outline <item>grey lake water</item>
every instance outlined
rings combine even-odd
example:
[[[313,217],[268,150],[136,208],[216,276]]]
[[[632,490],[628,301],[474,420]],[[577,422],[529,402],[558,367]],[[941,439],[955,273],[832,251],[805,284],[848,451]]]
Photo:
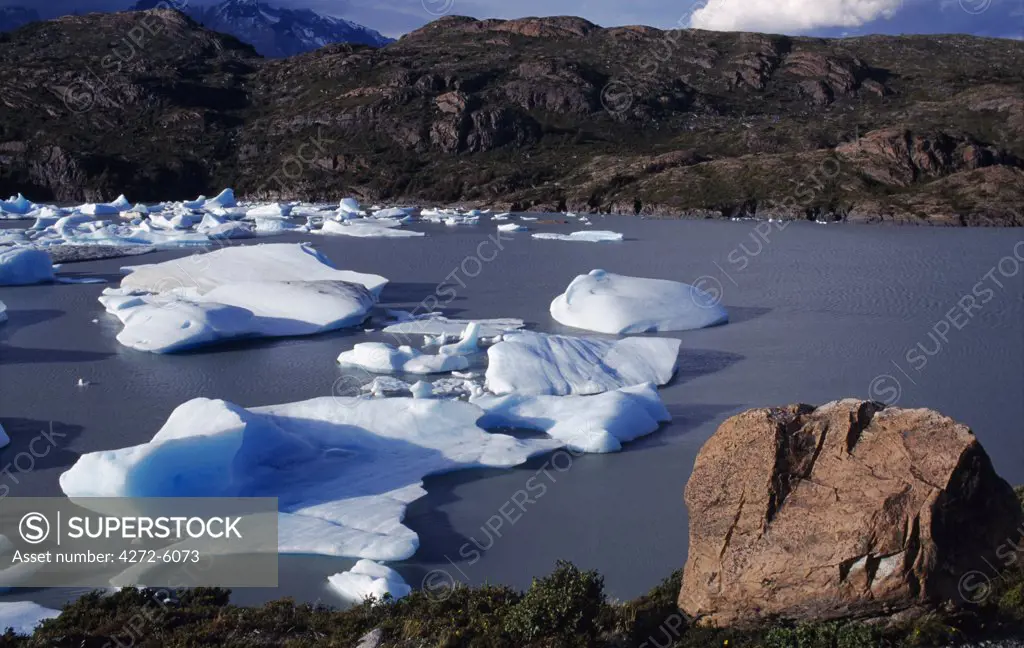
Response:
[[[483,242],[496,235],[494,223],[458,227],[416,225],[428,238],[398,240],[308,236],[278,237],[268,242],[309,240],[342,268],[381,274],[390,279],[381,308],[415,309],[428,295],[441,293],[444,314],[461,318],[520,317],[534,330],[577,334],[551,320],[547,305],[575,276],[597,268],[628,275],[686,281],[719,294],[732,319],[728,326],[671,334],[684,342],[678,376],[660,392],[675,420],[653,435],[629,445],[621,453],[557,461],[542,457],[518,469],[465,471],[426,479],[427,496],[411,506],[405,522],[421,535],[421,548],[413,559],[393,566],[416,588],[423,582],[500,583],[523,589],[562,559],[602,571],[609,595],[623,600],[643,593],[686,562],[688,521],[682,494],[698,449],[724,419],[749,408],[801,402],[815,404],[846,397],[880,400],[906,407],[932,407],[972,427],[1006,480],[1024,484],[1024,231],[1008,229],[945,229],[659,220],[595,216],[595,228],[624,232],[626,241],[607,244],[532,240],[528,233],[505,235],[500,248]],[[0,420],[14,441],[0,453],[0,464],[7,466],[33,436],[53,425],[55,445],[44,458],[0,473],[1,490],[13,496],[59,495],[58,477],[83,453],[147,442],[176,406],[194,397],[222,398],[249,407],[328,396],[342,373],[334,358],[360,341],[389,341],[383,333],[341,332],[296,339],[239,342],[201,351],[159,357],[121,347],[114,339],[120,324],[96,302],[103,285],[49,285],[0,289],[11,320],[0,326]],[[325,577],[348,568],[354,561],[320,557],[282,556],[279,589],[235,590],[235,600],[244,605],[282,596],[340,605]],[[65,274],[120,280],[119,266],[166,260],[192,252],[174,251],[66,265]],[[491,521],[532,475],[547,470],[547,488],[512,523]],[[17,590],[7,596],[58,605],[75,592]],[[533,224],[534,231],[576,231],[580,226]]]

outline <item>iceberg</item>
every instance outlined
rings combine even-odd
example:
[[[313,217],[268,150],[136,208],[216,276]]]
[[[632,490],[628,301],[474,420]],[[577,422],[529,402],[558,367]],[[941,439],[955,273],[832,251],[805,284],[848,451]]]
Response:
[[[206,201],[203,204],[203,208],[208,210],[218,208],[230,208],[238,206],[233,189],[227,188],[215,197]]]
[[[32,635],[36,629],[43,621],[58,617],[62,612],[43,607],[35,603],[27,601],[19,601],[17,602],[0,602],[0,633],[9,628],[13,629],[16,635]]]
[[[432,355],[423,353],[409,346],[396,347],[388,344],[371,342],[356,344],[352,350],[343,352],[337,357],[337,362],[344,366],[358,367],[368,372],[378,374],[404,373],[422,375],[445,373],[466,369],[470,366],[469,358],[461,355],[443,354]]]
[[[293,206],[279,203],[273,203],[255,207],[248,209],[245,216],[247,219],[264,218],[271,218],[286,219],[291,215],[292,207]]]
[[[338,213],[345,214],[359,215],[363,212],[359,202],[354,198],[349,197],[341,200],[339,204]]]
[[[568,235],[556,233],[536,233],[531,236],[536,239],[547,240],[570,241],[593,242],[619,242],[623,240],[623,234],[614,232],[598,230],[588,230],[586,231],[575,232]]]
[[[50,256],[44,251],[30,247],[16,247],[8,249],[0,250],[0,285],[17,286],[51,282],[55,280],[53,266]]]
[[[506,428],[530,429],[540,431],[564,443],[570,450],[588,453],[609,453],[621,450],[622,444],[655,432],[663,422],[671,421],[671,416],[661,401],[654,385],[647,384],[628,387],[591,396],[533,396],[518,394],[499,396],[481,396],[470,401],[487,412],[478,424],[487,429]]]
[[[323,257],[310,248],[296,243],[227,248],[206,254],[150,265],[132,267],[118,289],[107,289],[98,300],[125,325],[116,338],[121,344],[142,351],[166,353],[235,338],[300,336],[359,325],[368,315],[387,281],[383,277],[337,270]]]
[[[360,603],[371,597],[379,601],[384,600],[387,595],[396,600],[411,594],[412,589],[397,572],[390,568],[370,560],[361,559],[349,571],[329,576],[328,581],[331,588],[347,601],[351,602]]]
[[[404,316],[410,318],[391,325],[383,329],[383,333],[399,336],[425,335],[440,336],[451,336],[460,335],[469,324],[475,323],[479,325],[479,336],[484,337],[495,337],[514,330],[522,329],[525,325],[524,320],[511,318],[495,319],[464,320],[450,319],[436,313],[427,313],[417,317],[405,312]]]
[[[409,559],[418,547],[418,535],[401,523],[408,504],[426,494],[421,483],[425,476],[479,467],[512,467],[563,444],[551,439],[519,440],[507,435],[486,432],[475,424],[484,412],[473,404],[435,399],[374,399],[325,397],[297,403],[248,409],[223,401],[198,398],[178,406],[150,442],[134,447],[84,454],[60,478],[60,486],[68,497],[279,497],[279,551],[392,561]]]
[[[602,270],[593,270],[589,274],[576,277],[563,294],[554,299],[550,307],[551,316],[560,323],[571,327],[610,334],[625,334],[664,331],[684,331],[722,324],[728,322],[728,315],[714,297],[688,284],[666,280],[631,277],[609,273]]]
[[[507,223],[503,224],[499,224],[496,229],[501,232],[523,232],[528,230],[527,226],[517,223]]]
[[[507,334],[502,341],[489,348],[486,387],[490,392],[500,395],[514,393],[526,395],[591,395],[639,384],[651,383],[663,385],[669,382],[677,370],[680,340],[664,338],[629,338],[621,340],[592,339],[528,332]]]
[[[76,211],[89,216],[98,216],[117,215],[124,211],[128,211],[132,209],[132,205],[124,195],[120,195],[116,200],[110,203],[90,203],[82,205],[76,208]]]
[[[322,228],[319,232],[323,234],[340,235],[367,238],[417,238],[426,236],[421,232],[397,229],[401,223],[397,221],[381,219],[379,223],[372,219],[358,219],[344,222],[329,220],[325,221]]]
[[[20,216],[26,216],[32,211],[38,208],[38,206],[25,198],[20,192],[16,196],[12,196],[8,201],[0,201],[0,212],[11,215]]]
[[[307,244],[278,243],[224,248],[211,252],[156,264],[135,266],[130,274],[122,280],[121,287],[131,290],[158,293],[174,288],[197,288],[201,294],[223,284],[236,283],[306,281],[341,281],[364,285],[374,296],[379,296],[388,280],[382,276],[335,269],[327,258]]]

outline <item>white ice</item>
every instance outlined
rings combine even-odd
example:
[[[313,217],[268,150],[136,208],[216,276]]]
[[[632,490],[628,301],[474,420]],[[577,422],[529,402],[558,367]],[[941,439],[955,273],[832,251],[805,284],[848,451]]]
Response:
[[[37,209],[39,206],[26,199],[20,192],[17,196],[12,196],[8,201],[0,201],[0,215],[5,216],[25,217],[33,211]]]
[[[50,282],[55,280],[53,264],[49,255],[44,251],[29,247],[14,247],[0,250],[0,285],[14,286],[21,285],[27,285]]]
[[[402,598],[411,592],[411,588],[397,572],[390,568],[370,560],[361,559],[348,571],[332,575],[327,578],[331,588],[347,601],[359,603],[371,597],[379,601],[384,599],[387,594],[394,599]]]
[[[503,224],[499,224],[497,227],[497,231],[508,232],[521,232],[528,231],[527,227],[521,224],[517,223],[507,223]]]
[[[555,395],[591,395],[643,383],[667,384],[677,370],[680,340],[664,338],[629,338],[621,340],[610,340],[583,338],[527,332],[505,335],[504,340],[488,349],[488,367],[486,373],[486,388],[494,394]]]
[[[331,220],[325,221],[322,228],[319,232],[323,234],[338,235],[365,238],[415,238],[424,237],[425,233],[397,228],[402,224],[398,221],[385,219],[359,219],[340,222]]]
[[[655,432],[663,422],[671,421],[671,416],[662,403],[655,387],[650,384],[622,388],[592,396],[532,396],[520,394],[501,396],[483,396],[470,401],[488,412],[478,423],[488,429],[505,428],[534,429],[565,443],[572,451],[591,453],[607,453],[620,451],[621,444]]]
[[[299,336],[358,325],[366,318],[386,280],[382,277],[333,269],[326,258],[307,246],[296,243],[227,248],[206,254],[156,264],[133,267],[118,289],[107,289],[99,299],[106,309],[123,323],[124,329],[116,336],[119,342],[131,348],[157,353],[166,353],[235,338]]]
[[[416,316],[405,312],[404,317],[410,318],[386,327],[382,332],[398,336],[428,335],[441,336],[451,336],[460,335],[470,323],[480,324],[479,333],[480,337],[494,337],[510,331],[521,329],[525,326],[524,320],[511,318],[495,319],[465,320],[450,319],[436,313],[428,313]]]
[[[32,635],[37,627],[44,621],[58,617],[62,612],[43,607],[35,603],[26,601],[0,602],[0,633],[11,627],[17,635]]]
[[[576,277],[563,294],[555,298],[550,307],[551,316],[563,325],[609,334],[624,334],[663,331],[682,331],[702,328],[728,322],[728,314],[714,297],[688,284],[673,281],[631,277],[595,270],[588,274]]]
[[[228,402],[199,398],[180,405],[150,442],[135,447],[84,454],[60,479],[61,488],[69,497],[279,497],[279,551],[395,561],[410,558],[419,546],[416,534],[401,523],[407,504],[423,496],[422,480],[425,476],[478,467],[512,467],[563,444],[551,439],[519,440],[506,435],[486,432],[475,424],[484,412],[472,404],[438,399],[376,399],[324,397],[303,402],[247,410]]]
[[[593,242],[619,242],[623,240],[623,234],[614,232],[598,230],[586,230],[567,235],[558,233],[536,233],[531,236],[536,239],[566,241]]]
[[[6,322],[8,318],[6,305],[0,300],[0,323]]]
[[[479,324],[471,323],[467,327],[460,341],[456,343],[442,346],[436,355],[426,354],[407,345],[397,347],[388,344],[372,342],[356,344],[352,350],[343,352],[337,357],[337,362],[344,366],[357,367],[369,372],[380,374],[402,373],[422,375],[445,373],[470,368],[470,357],[479,351],[478,337],[480,328]]]

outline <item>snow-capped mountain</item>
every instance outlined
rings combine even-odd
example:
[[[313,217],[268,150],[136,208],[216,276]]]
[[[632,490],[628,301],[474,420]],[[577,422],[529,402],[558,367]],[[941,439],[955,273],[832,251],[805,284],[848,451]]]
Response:
[[[393,41],[365,26],[343,19],[324,16],[307,9],[292,10],[272,6],[258,0],[226,0],[210,7],[184,6],[186,12],[195,20],[210,29],[232,35],[254,46],[257,51],[268,57],[285,57],[319,48],[326,45],[339,42],[365,44],[380,47]],[[138,10],[149,9],[160,4],[160,0],[141,0],[132,8]]]
[[[9,7],[0,7],[0,32],[12,30],[31,22],[40,20],[40,16],[36,10],[17,6],[11,6]]]

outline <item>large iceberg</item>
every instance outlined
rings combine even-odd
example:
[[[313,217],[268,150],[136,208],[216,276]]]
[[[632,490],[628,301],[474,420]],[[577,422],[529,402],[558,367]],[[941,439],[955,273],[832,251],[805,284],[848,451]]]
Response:
[[[329,585],[346,601],[360,603],[373,596],[377,601],[384,600],[387,595],[396,600],[402,598],[411,593],[411,588],[397,572],[390,568],[367,559],[361,559],[349,571],[333,575],[328,578]]]
[[[17,286],[51,282],[55,280],[52,261],[49,255],[44,251],[29,247],[14,247],[0,250],[0,285]]]
[[[135,267],[122,281],[120,289],[107,289],[99,299],[107,311],[119,318],[125,327],[116,338],[126,346],[144,351],[166,353],[234,338],[299,336],[358,325],[366,318],[387,281],[383,277],[339,270],[332,267],[326,258],[307,246],[295,244],[278,244],[227,248],[206,254],[155,264]]]
[[[203,294],[221,285],[235,283],[278,282],[342,281],[363,285],[378,297],[388,280],[378,275],[336,270],[328,259],[307,244],[286,244],[282,243],[223,248],[215,251],[156,264],[137,266],[122,281],[121,288],[158,293],[174,288],[196,288]]]
[[[653,433],[671,417],[652,384],[627,387],[591,396],[532,396],[520,394],[501,396],[484,396],[473,399],[472,403],[488,412],[478,423],[485,428],[515,428],[541,431],[562,442],[571,450],[588,453],[608,453],[620,451],[622,444]]]
[[[506,435],[486,432],[475,424],[484,413],[472,404],[446,400],[327,398],[247,410],[229,402],[199,398],[179,406],[150,442],[130,448],[84,454],[59,480],[64,493],[73,497],[278,497],[280,551],[396,561],[411,557],[418,547],[417,535],[401,523],[408,504],[426,494],[421,484],[424,476],[477,467],[513,467],[535,455],[561,447],[562,443],[551,439],[520,440]]]
[[[529,332],[507,334],[502,341],[488,349],[489,363],[486,374],[486,388],[494,394],[555,395],[589,395],[645,383],[666,384],[676,372],[681,341],[675,339],[659,338],[631,338],[620,340],[589,339]]]
[[[589,274],[576,277],[563,294],[554,299],[550,307],[551,316],[563,325],[609,334],[626,334],[663,331],[684,331],[722,324],[728,322],[728,314],[715,297],[691,285],[673,281],[623,276],[599,270],[592,270]]]

